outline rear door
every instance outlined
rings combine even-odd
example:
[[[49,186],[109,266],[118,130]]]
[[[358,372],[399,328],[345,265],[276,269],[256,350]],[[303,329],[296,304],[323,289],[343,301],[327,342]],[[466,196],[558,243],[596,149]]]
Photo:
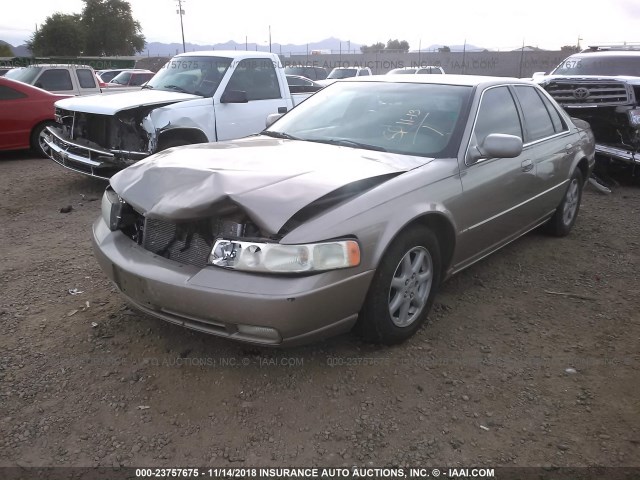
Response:
[[[531,207],[531,199],[535,196],[537,187],[536,164],[525,151],[517,158],[486,158],[471,164],[468,157],[460,160],[461,178],[464,192],[457,206],[459,213],[461,231],[457,247],[456,268],[475,261],[523,232],[535,221],[536,213]],[[467,152],[483,142],[487,135],[494,133],[510,134],[524,139],[522,120],[511,90],[508,85],[487,88],[482,95]]]
[[[280,79],[284,79],[284,75],[278,76],[272,60],[263,58],[249,58],[240,61],[232,73],[226,85],[217,92],[214,98],[217,136],[219,141],[244,137],[264,130],[267,116],[273,113],[285,113],[290,105],[288,86],[280,84]],[[230,93],[246,92],[247,103],[229,103],[226,99]]]
[[[535,86],[517,85],[513,87],[524,117],[526,126],[524,152],[530,152],[530,157],[535,163],[539,194],[535,201],[541,211],[546,213],[555,209],[561,201],[567,181],[570,176],[571,156],[574,148],[570,140],[571,136],[568,126],[551,101]]]

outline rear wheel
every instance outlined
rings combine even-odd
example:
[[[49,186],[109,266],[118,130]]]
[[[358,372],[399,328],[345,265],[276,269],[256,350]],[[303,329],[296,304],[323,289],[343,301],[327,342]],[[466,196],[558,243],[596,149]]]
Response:
[[[30,141],[30,145],[33,152],[39,156],[44,158],[48,158],[47,152],[50,148],[44,143],[43,138],[45,128],[49,126],[56,126],[56,122],[52,121],[46,121],[36,126],[33,130],[31,134]]]
[[[576,169],[571,178],[563,199],[553,215],[546,225],[546,230],[553,235],[560,237],[568,235],[576,221],[579,210],[581,200],[582,190],[584,184],[582,174],[580,170]]]
[[[413,336],[425,321],[439,283],[441,263],[439,246],[435,235],[426,227],[414,227],[399,235],[385,254],[375,274],[358,321],[358,330],[366,341],[390,345],[399,343]]]

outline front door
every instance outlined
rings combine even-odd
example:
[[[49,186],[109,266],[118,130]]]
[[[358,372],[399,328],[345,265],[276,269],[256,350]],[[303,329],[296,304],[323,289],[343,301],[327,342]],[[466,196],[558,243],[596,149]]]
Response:
[[[474,163],[470,162],[468,156],[460,161],[462,187],[464,192],[461,197],[463,204],[457,206],[461,220],[459,225],[461,229],[458,242],[454,268],[460,268],[480,258],[507,241],[522,233],[534,220],[535,214],[529,201],[535,195],[536,181],[536,164],[527,151],[523,150],[522,154],[515,158],[490,158],[482,159]],[[510,134],[523,138],[523,130],[520,116],[510,89],[506,85],[485,89],[481,99],[478,113],[469,145],[469,150],[482,143],[487,135],[494,133]]]
[[[267,116],[273,113],[285,113],[288,106],[288,100],[281,95],[286,85],[281,86],[273,63],[270,59],[258,58],[256,59],[245,59],[239,62],[232,74],[221,96],[214,99],[215,107],[217,134],[217,139],[221,141],[244,137],[264,130]],[[232,91],[245,92],[248,101],[244,103],[224,103],[225,93]]]

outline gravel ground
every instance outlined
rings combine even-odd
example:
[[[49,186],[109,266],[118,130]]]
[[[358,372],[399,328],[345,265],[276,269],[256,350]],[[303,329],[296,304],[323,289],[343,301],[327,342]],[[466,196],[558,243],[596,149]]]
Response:
[[[303,348],[280,350],[254,348],[179,328],[131,310],[97,266],[90,248],[90,225],[98,215],[104,183],[64,170],[52,162],[16,153],[0,155],[0,461],[0,466],[367,466],[404,465],[493,466],[640,466],[640,323],[639,302],[640,188],[622,185],[609,197],[586,189],[578,222],[569,238],[555,239],[535,231],[453,278],[443,286],[426,327],[407,343],[392,348],[369,346],[350,334]]]

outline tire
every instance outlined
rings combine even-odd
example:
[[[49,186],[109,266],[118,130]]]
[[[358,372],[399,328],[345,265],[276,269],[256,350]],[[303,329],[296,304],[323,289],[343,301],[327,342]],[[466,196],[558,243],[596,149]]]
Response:
[[[356,327],[360,335],[368,342],[391,345],[403,342],[415,334],[425,322],[440,280],[441,270],[441,261],[439,244],[434,234],[425,227],[412,227],[399,235],[385,253],[374,276]]]
[[[553,215],[546,224],[546,231],[554,236],[561,237],[568,235],[576,221],[578,215],[582,194],[582,190],[584,183],[582,173],[577,167],[570,180],[566,191],[561,202]]]
[[[45,148],[41,140],[42,133],[46,127],[51,126],[56,126],[56,122],[52,121],[46,121],[37,125],[32,131],[30,139],[30,144],[31,150],[39,156],[43,158],[49,158],[45,151]]]

